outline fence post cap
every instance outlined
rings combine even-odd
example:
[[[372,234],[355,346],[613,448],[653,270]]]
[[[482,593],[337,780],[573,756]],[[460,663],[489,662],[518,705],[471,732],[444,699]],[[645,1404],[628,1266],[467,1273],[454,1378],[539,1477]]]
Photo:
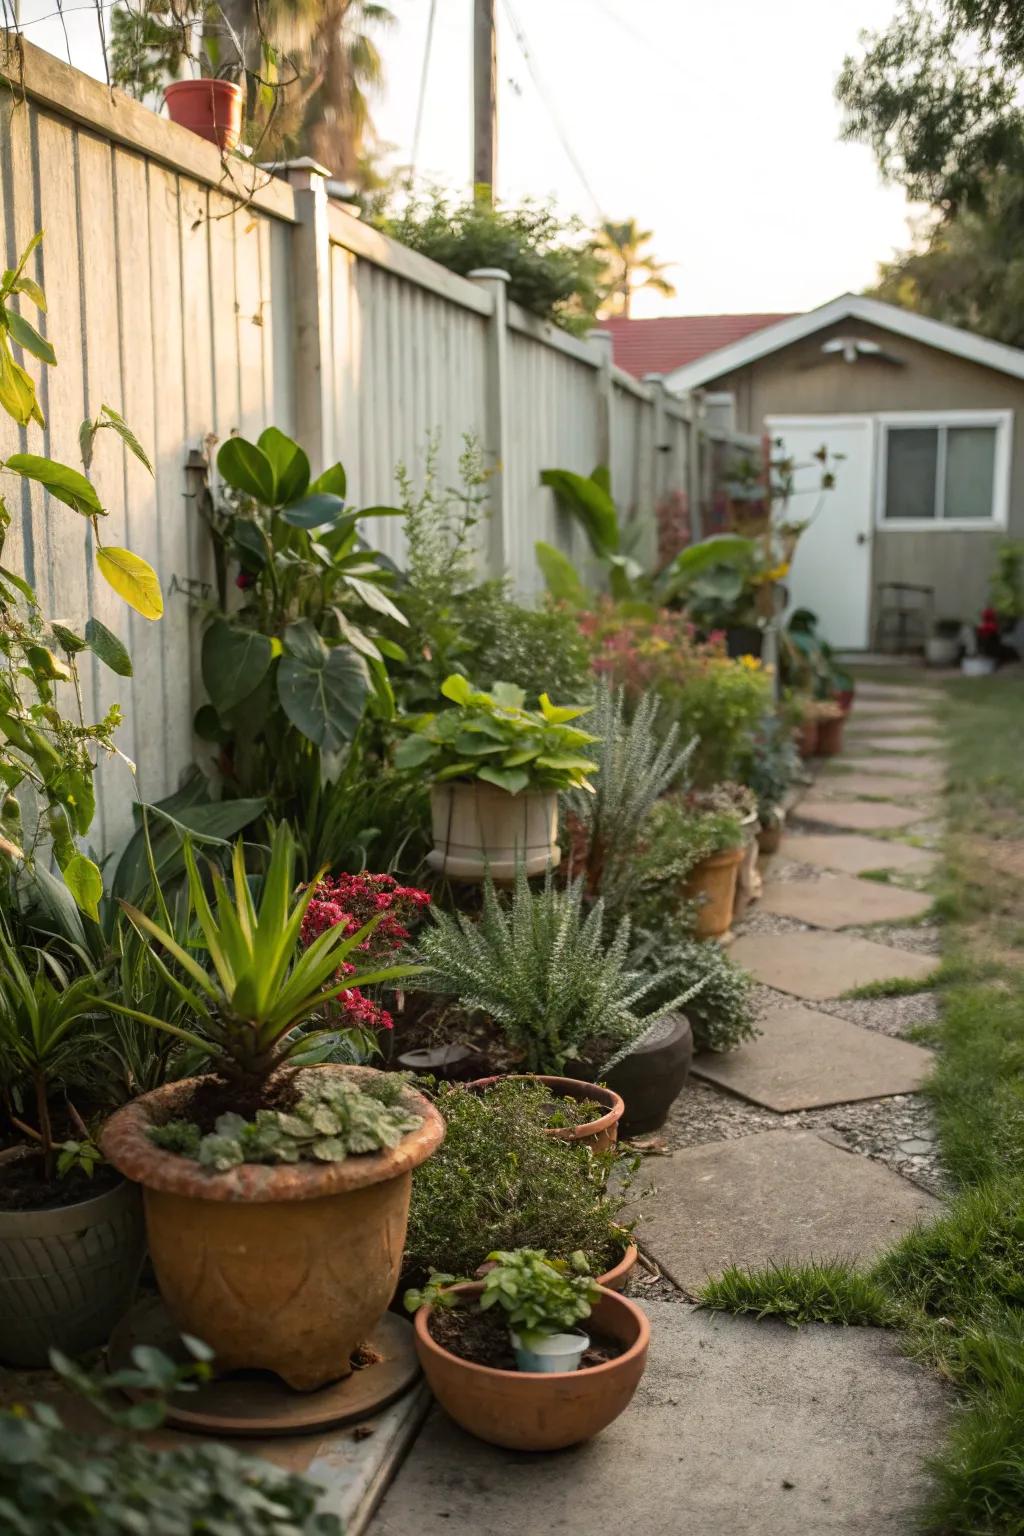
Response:
[[[510,275],[506,270],[497,268],[481,268],[472,270],[467,274],[470,280],[498,280],[508,284],[510,280]]]

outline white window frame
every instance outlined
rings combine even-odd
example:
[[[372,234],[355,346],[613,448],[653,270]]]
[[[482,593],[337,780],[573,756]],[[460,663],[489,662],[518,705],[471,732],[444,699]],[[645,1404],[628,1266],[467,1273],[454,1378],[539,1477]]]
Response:
[[[896,532],[988,531],[1007,528],[1012,460],[1013,410],[951,410],[947,411],[878,413],[875,526],[878,531]],[[903,427],[928,429],[959,426],[993,427],[995,436],[992,517],[985,519],[946,519],[942,517],[893,519],[885,517],[889,428]],[[936,499],[940,510],[945,487],[945,438],[940,435],[936,473]]]

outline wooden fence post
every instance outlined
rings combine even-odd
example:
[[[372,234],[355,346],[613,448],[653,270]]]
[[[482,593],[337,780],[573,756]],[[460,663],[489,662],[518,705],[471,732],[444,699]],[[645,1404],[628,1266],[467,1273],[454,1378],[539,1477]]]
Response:
[[[496,579],[505,576],[508,559],[508,519],[509,513],[505,472],[505,458],[508,439],[507,422],[508,388],[508,338],[507,289],[509,274],[502,269],[486,268],[472,270],[467,276],[491,297],[492,310],[489,322],[486,363],[486,436],[484,448],[494,472],[488,488],[491,513],[488,530],[487,553],[488,574]]]
[[[307,157],[287,164],[287,178],[295,190],[296,223],[292,237],[292,285],[294,326],[293,369],[296,435],[317,474],[336,460],[334,424],[335,418],[332,381],[332,324],[330,250],[326,169]]]

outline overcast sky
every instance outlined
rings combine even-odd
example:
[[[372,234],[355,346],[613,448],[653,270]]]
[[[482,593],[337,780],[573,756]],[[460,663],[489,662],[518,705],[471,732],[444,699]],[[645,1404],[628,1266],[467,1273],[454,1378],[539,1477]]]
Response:
[[[553,196],[560,208],[588,219],[635,217],[655,232],[654,253],[673,265],[677,299],[639,295],[635,314],[804,309],[871,282],[878,262],[908,240],[908,209],[901,191],[881,186],[870,151],[838,142],[840,115],[833,98],[834,80],[860,29],[883,26],[894,12],[893,0],[499,0],[499,194],[504,199]],[[417,169],[451,186],[468,186],[471,170],[471,0],[439,0]],[[390,0],[398,23],[379,37],[389,78],[374,112],[381,137],[396,146],[396,160],[406,164],[411,155],[430,0]],[[64,0],[72,63],[100,77],[103,68],[95,12],[81,0]],[[56,0],[22,0],[23,25],[29,39],[67,58],[63,30],[51,16]]]

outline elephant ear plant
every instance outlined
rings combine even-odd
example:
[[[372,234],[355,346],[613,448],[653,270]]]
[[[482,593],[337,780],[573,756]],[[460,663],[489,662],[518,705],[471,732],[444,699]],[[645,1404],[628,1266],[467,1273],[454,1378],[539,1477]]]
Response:
[[[217,1075],[244,1086],[249,1094],[274,1071],[337,1030],[323,1029],[303,1032],[300,1027],[347,990],[376,983],[393,982],[416,973],[416,965],[385,965],[359,973],[347,958],[367,941],[380,919],[379,915],[348,936],[343,925],[330,926],[299,951],[303,920],[317,888],[315,882],[294,897],[295,846],[289,828],[282,822],[275,831],[270,860],[257,905],[250,890],[241,840],[234,846],[231,885],[215,868],[211,872],[213,895],[211,903],[190,842],[184,845],[189,897],[199,944],[209,956],[208,969],[174,937],[166,921],[164,926],[127,902],[122,906],[138,930],[169,956],[153,955],[157,969],[197,1018],[196,1030],[111,1002],[113,1009],[172,1035],[206,1055]]]

